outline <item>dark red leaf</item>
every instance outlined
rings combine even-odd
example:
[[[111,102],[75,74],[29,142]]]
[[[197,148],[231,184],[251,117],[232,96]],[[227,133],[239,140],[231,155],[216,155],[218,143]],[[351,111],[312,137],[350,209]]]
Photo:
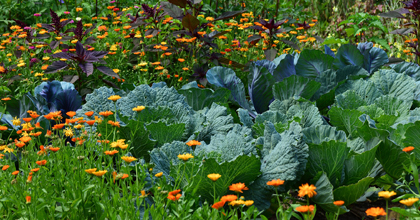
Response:
[[[191,33],[199,26],[200,22],[198,19],[190,14],[187,14],[182,20],[182,25],[190,31]]]
[[[54,73],[67,67],[69,65],[65,62],[61,61],[57,61],[53,62],[51,65],[50,64],[44,72],[45,73]]]
[[[113,70],[108,67],[104,66],[97,66],[96,68],[100,71],[106,75],[118,78],[119,79],[120,79],[119,75],[113,71]]]
[[[187,4],[187,0],[168,0],[169,2],[182,8],[185,8]]]

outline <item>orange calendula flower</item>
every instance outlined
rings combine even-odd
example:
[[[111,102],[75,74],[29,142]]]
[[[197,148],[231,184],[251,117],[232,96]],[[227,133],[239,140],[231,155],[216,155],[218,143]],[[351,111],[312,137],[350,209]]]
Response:
[[[100,177],[104,175],[106,172],[107,174],[107,170],[101,170],[103,171],[92,172],[92,174],[94,174],[96,176]]]
[[[244,183],[235,183],[237,184],[233,184],[229,186],[229,190],[239,193],[243,193],[242,189],[243,190],[248,190],[248,189],[245,185]]]
[[[310,185],[307,183],[300,186],[299,187],[299,191],[298,196],[300,197],[304,197],[306,195],[310,198],[311,198],[316,195],[317,195],[316,190],[315,192],[316,188],[313,184]]]
[[[108,155],[112,156],[120,151],[114,150],[111,151],[105,151],[105,154]]]
[[[131,110],[138,112],[143,111],[145,108],[145,106],[138,106],[134,108]]]
[[[22,120],[28,123],[33,119],[31,118],[22,118]]]
[[[70,111],[65,114],[71,118],[73,118],[76,114],[76,112],[72,111]]]
[[[6,126],[0,126],[0,131],[4,131],[8,129],[8,127]]]
[[[49,150],[55,152],[56,152],[61,149],[58,147],[50,147]]]
[[[3,98],[0,100],[5,101],[10,101],[12,99],[9,97],[5,97],[7,98]]]
[[[283,180],[278,179],[276,180],[272,180],[267,182],[267,185],[271,185],[272,186],[277,187],[284,184],[285,181]]]
[[[26,201],[27,205],[29,203],[31,203],[31,196],[26,196]]]
[[[191,140],[186,143],[186,144],[191,147],[192,146],[201,145],[201,142],[195,140]]]
[[[112,113],[114,112],[108,111],[104,111],[106,112],[99,112],[99,115],[106,117],[107,117],[114,114]]]
[[[207,177],[213,181],[217,181],[221,176],[220,174],[212,173],[213,174],[208,174]]]
[[[160,173],[155,174],[155,177],[159,177],[158,178],[162,176],[163,174],[163,172],[158,172]]]
[[[32,172],[36,172],[40,170],[40,168],[35,168],[30,171]]]
[[[88,126],[93,126],[94,125],[96,121],[94,120],[88,120],[90,121],[86,121],[86,124],[90,125]]]
[[[218,202],[213,204],[212,207],[213,208],[218,210],[218,209],[222,208],[225,204],[225,202],[224,201],[220,201]]]
[[[2,168],[3,171],[7,170],[10,166],[8,165],[4,165]]]
[[[411,207],[412,205],[418,201],[419,201],[419,198],[411,198],[407,199],[398,201],[402,204],[406,205],[407,207]]]
[[[407,152],[407,153],[413,151],[415,148],[412,146],[407,146],[409,147],[405,147],[402,151]]]
[[[20,171],[17,170],[17,171],[12,172],[12,175],[16,175],[19,174]]]
[[[19,142],[15,143],[16,146],[20,148],[24,147],[25,145],[25,143],[23,142]]]
[[[19,140],[25,143],[27,143],[32,140],[31,137],[25,136],[23,138],[22,136]]]
[[[92,169],[88,169],[84,171],[87,172],[89,174],[93,174],[93,172],[94,172],[98,169],[96,168],[90,168]]]
[[[236,200],[237,200],[238,197],[235,195],[226,195],[222,197],[221,200],[221,201],[226,202],[230,202]]]
[[[304,205],[306,206],[300,206],[295,209],[297,211],[301,213],[313,212],[314,208],[314,206],[312,205],[308,205],[310,206]]]
[[[94,113],[94,111],[89,111],[83,114],[87,115],[85,116],[91,117]]]
[[[31,114],[30,112],[30,116],[34,119],[38,118],[40,115],[39,116],[36,112],[32,112]]]
[[[376,217],[386,215],[386,213],[384,209],[380,207],[373,207],[366,210],[366,212],[367,216],[371,216]]]
[[[185,59],[179,58],[178,61],[182,63],[183,61],[184,63]]]
[[[46,165],[47,161],[48,160],[43,160],[39,161],[35,161],[37,162],[35,163],[41,166]]]
[[[175,201],[179,200],[179,199],[182,195],[178,193],[182,190],[177,189],[179,190],[175,190],[168,193],[168,197],[167,198],[173,201]]]
[[[344,201],[340,200],[336,201],[334,201],[333,204],[337,206],[342,206],[346,203]]]
[[[193,154],[185,153],[187,154],[182,154],[178,155],[178,158],[184,161],[186,161],[190,159],[190,158],[194,158],[195,157],[191,155]]]

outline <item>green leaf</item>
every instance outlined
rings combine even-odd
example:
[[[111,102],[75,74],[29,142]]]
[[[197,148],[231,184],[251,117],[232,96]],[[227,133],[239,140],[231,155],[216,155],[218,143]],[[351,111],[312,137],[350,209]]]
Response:
[[[401,147],[400,147],[391,141],[387,138],[385,140],[381,142],[377,151],[376,152],[376,157],[380,162],[382,165],[385,172],[389,175],[396,179],[400,178],[404,170],[404,166],[408,166],[408,154],[402,151]]]
[[[304,77],[293,75],[280,82],[275,83],[273,87],[273,92],[274,98],[281,101],[292,98],[297,99],[301,97],[309,100],[316,92],[320,88],[321,84],[313,80]]]
[[[341,177],[341,173],[343,169],[344,163],[350,150],[345,142],[339,142],[332,140],[327,142],[323,142],[317,145],[315,144],[309,144],[309,154],[306,175],[310,175],[312,177],[316,176],[319,171],[325,172],[328,178],[334,185],[339,182]]]
[[[296,118],[300,118],[300,119],[299,123],[303,128],[320,125],[324,124],[321,114],[319,112],[317,107],[312,104],[307,102],[302,102],[304,103],[295,103],[297,104],[291,106],[287,111],[286,115],[289,121],[291,120],[295,120]]]
[[[353,90],[348,90],[343,93],[338,95],[335,97],[336,101],[336,105],[344,109],[357,109],[362,106],[366,106],[367,105],[366,100],[365,100]]]
[[[303,129],[303,135],[304,141],[308,144],[319,144],[323,142],[327,142],[331,140],[334,140],[340,142],[346,142],[346,135],[344,131],[338,130],[334,127],[327,125],[320,125],[318,126],[310,127]]]
[[[416,84],[414,80],[410,77],[404,74],[399,74],[392,70],[381,69],[377,72],[371,76],[370,81],[374,82],[374,83],[382,95],[389,95],[400,99],[409,102],[414,99],[414,89],[416,88]]]
[[[315,78],[319,76],[323,72],[327,70],[332,68],[332,63],[333,65],[334,58],[318,50],[303,50],[300,54],[298,61],[295,67],[296,69],[296,74],[300,76],[311,78]]]
[[[186,189],[187,192],[191,192],[193,196],[200,196],[209,202],[213,202],[214,186],[216,190],[215,198],[219,198],[228,193],[229,185],[241,182],[247,186],[259,176],[261,171],[259,171],[261,164],[260,160],[255,156],[240,155],[230,161],[218,163],[215,158],[211,158],[205,159],[196,175],[193,176]],[[214,182],[207,177],[207,174],[216,173],[222,175],[218,180]]]
[[[356,183],[363,178],[368,176],[369,173],[375,163],[375,156],[379,143],[378,144],[378,145],[371,149],[360,154],[351,155],[349,158],[345,160],[344,165],[344,170],[345,178],[343,184],[343,185],[347,185]]]
[[[214,103],[220,102],[223,103],[228,101],[230,95],[230,91],[226,89],[222,88],[218,89],[214,92],[210,89],[192,88],[188,88],[190,89],[182,89],[178,90],[178,92],[186,97],[186,102],[196,111],[203,109],[206,107],[210,108],[213,102]]]
[[[343,109],[342,109],[336,106],[332,107],[328,113],[330,117],[330,123],[335,126],[340,130],[344,130],[347,134],[351,136],[356,132],[357,128],[362,126],[363,124],[364,123],[359,120],[359,116],[363,113],[357,110],[345,109]]]
[[[126,142],[131,141],[130,145],[132,148],[130,151],[134,157],[139,158],[144,157],[145,161],[149,161],[149,151],[153,149],[156,144],[156,141],[148,139],[151,133],[144,128],[144,123],[139,121],[134,120],[130,120],[126,126],[118,128],[120,138],[126,140]],[[101,133],[105,134],[105,129],[100,129]],[[102,127],[102,124],[108,124],[102,121],[100,128]],[[107,129],[110,131],[110,128]]]
[[[365,177],[367,178],[362,179],[356,183],[350,185],[338,187],[338,188],[334,190],[334,200],[341,200],[345,202],[345,205],[349,205],[357,201],[357,199],[361,197],[365,192],[368,188],[370,183],[374,182],[374,178],[370,177]]]
[[[369,76],[369,74],[365,69],[360,66],[356,66],[351,65],[347,66],[343,67],[345,68],[339,69],[337,70],[336,74],[337,78],[336,80],[337,82],[341,82],[347,79],[351,80],[355,80]]]
[[[419,214],[418,210],[410,208],[411,209],[405,209],[397,207],[393,207],[389,209],[391,210],[398,213],[402,215],[401,217],[418,218],[420,217],[420,212]]]
[[[311,97],[311,101],[313,101],[317,100],[323,95],[328,93],[332,90],[337,86],[337,80],[336,82],[337,75],[336,77],[336,72],[331,69],[330,69],[321,73],[315,80],[321,84],[319,90]]]
[[[317,195],[315,195],[312,199],[312,201],[318,205],[324,210],[327,212],[337,212],[338,207],[333,204],[334,200],[333,193],[333,186],[330,182],[328,178],[326,173],[322,173],[322,174],[316,182],[315,184]]]
[[[151,134],[152,139],[156,140],[158,146],[161,146],[166,143],[171,143],[171,142],[176,140],[180,141],[182,138],[185,128],[185,124],[181,123],[167,124],[161,121],[157,122],[153,122],[149,124],[145,124],[148,131],[150,131],[150,136]]]
[[[405,133],[405,137],[403,141],[404,145],[404,147],[410,146],[414,146],[415,147],[414,151],[416,155],[417,158],[420,158],[420,150],[418,146],[420,146],[420,121],[418,121],[414,123],[414,126],[408,128]]]
[[[336,96],[345,92],[348,90],[353,90],[361,97],[366,101],[367,105],[373,104],[375,100],[383,94],[380,90],[378,90],[374,82],[370,81],[366,81],[362,79],[358,79],[360,80],[349,80],[347,81],[336,89]]]
[[[249,81],[248,90],[249,94],[252,102],[257,113],[262,113],[268,110],[268,106],[273,98],[273,86],[276,81],[272,74],[271,74],[267,68],[263,66],[259,66],[254,63],[250,64],[250,73],[248,76],[248,83]]]
[[[150,153],[151,162],[155,165],[153,170],[153,174],[161,172],[168,178],[171,179],[170,176],[171,169],[176,169],[178,164],[182,162],[180,160],[177,156],[181,154],[189,153],[193,153],[191,148],[183,142],[176,141],[164,144],[162,147],[153,149]],[[177,177],[171,177],[176,178]]]

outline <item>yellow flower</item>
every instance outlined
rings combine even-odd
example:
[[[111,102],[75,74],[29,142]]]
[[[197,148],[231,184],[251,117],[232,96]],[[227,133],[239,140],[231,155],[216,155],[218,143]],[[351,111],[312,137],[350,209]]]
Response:
[[[408,198],[410,199],[400,200],[399,202],[407,206],[407,207],[411,207],[413,204],[419,200],[419,198]]]
[[[112,70],[116,73],[119,73],[121,71],[118,69],[114,69]]]
[[[190,159],[190,158],[194,158],[195,157],[191,155],[193,154],[185,153],[187,154],[182,154],[178,155],[178,158],[184,160],[182,161],[186,161]]]
[[[300,197],[304,197],[306,195],[310,198],[311,198],[316,195],[317,195],[316,190],[315,192],[316,188],[313,184],[310,185],[307,183],[300,186],[299,187],[299,191],[298,196]]]
[[[111,145],[112,148],[116,148],[119,147],[119,148],[124,150],[125,149],[128,147],[128,144],[125,144],[125,139],[121,139],[119,140],[115,141],[117,142],[112,142]]]
[[[382,197],[386,199],[389,199],[391,197],[396,195],[397,194],[393,191],[382,191],[377,194],[379,195],[377,196]]]
[[[232,206],[237,206],[245,204],[245,201],[241,200],[235,200],[231,202],[228,204]]]
[[[35,77],[41,77],[45,74],[42,73],[35,73]]]
[[[0,147],[0,151],[3,151],[6,147],[7,149],[7,145],[1,145]]]
[[[145,109],[145,106],[138,106],[136,107],[131,110],[138,112],[139,112]]]
[[[138,159],[134,158],[136,157],[128,156],[124,156],[120,158],[123,159],[125,162],[130,163]]]
[[[74,44],[78,42],[78,40],[76,39],[74,40],[73,40],[70,42]]]
[[[73,137],[74,133],[73,135],[73,130],[71,128],[67,127],[64,131],[65,136],[68,137]]]
[[[252,200],[247,200],[243,203],[247,206],[249,206],[253,205],[254,201]]]
[[[208,174],[207,177],[213,181],[217,181],[221,176],[220,174],[212,173],[213,174]]]
[[[93,169],[88,169],[84,171],[88,173],[91,174],[97,170],[97,168],[91,168]]]
[[[16,116],[12,121],[12,124],[16,126],[19,126],[21,123],[20,118],[19,120]]]
[[[111,100],[115,102],[116,101],[120,99],[121,97],[118,95],[113,95],[109,97],[108,100]]]
[[[91,173],[99,177],[102,176],[106,173],[107,173],[107,170],[105,170],[101,171],[93,172]]]
[[[155,174],[155,177],[159,177],[158,178],[162,176],[163,174],[163,172],[158,172],[160,173]]]

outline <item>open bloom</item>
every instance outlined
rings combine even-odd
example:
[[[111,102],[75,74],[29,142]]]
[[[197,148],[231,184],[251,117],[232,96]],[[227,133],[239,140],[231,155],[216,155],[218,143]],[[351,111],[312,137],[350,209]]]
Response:
[[[220,201],[218,202],[213,204],[212,207],[212,208],[217,209],[218,209],[222,208],[225,204],[225,202],[224,201]]]
[[[124,156],[120,158],[123,159],[125,162],[130,163],[138,159],[134,158],[136,157],[128,156]]]
[[[386,213],[384,209],[380,207],[373,207],[366,210],[366,212],[367,216],[371,216],[376,217],[386,215]]]
[[[276,179],[278,180],[272,180],[267,182],[267,185],[271,185],[272,186],[277,187],[284,184],[284,180]]]
[[[296,212],[297,211],[301,213],[313,212],[314,210],[314,206],[312,205],[308,205],[310,206],[304,205],[306,206],[300,206],[296,208]]]
[[[399,202],[407,206],[407,207],[411,207],[415,202],[419,201],[419,198],[408,198],[410,199],[400,200]]]
[[[175,201],[179,200],[179,199],[182,195],[178,193],[182,190],[177,189],[179,190],[175,190],[168,193],[168,197],[167,198],[173,201]]]
[[[195,157],[191,155],[193,154],[185,153],[187,154],[182,154],[178,155],[178,158],[184,160],[182,161],[186,161],[190,159],[190,158],[194,158]]]
[[[245,185],[244,183],[235,183],[237,184],[233,184],[229,186],[229,190],[239,193],[243,193],[242,189],[243,190],[248,190],[248,189]]]
[[[191,140],[186,143],[186,144],[191,147],[192,146],[201,145],[201,142],[195,140]]]
[[[39,161],[35,161],[37,162],[35,163],[41,166],[46,165],[47,161],[48,160],[43,160]]]
[[[317,195],[316,190],[315,192],[316,188],[313,184],[310,185],[307,183],[300,186],[299,187],[299,191],[298,196],[300,197],[304,197],[306,195],[310,198],[311,198],[316,195]]]
[[[163,172],[158,172],[160,173],[156,173],[155,176],[155,177],[159,177],[158,178],[162,176],[163,174]]]
[[[131,110],[138,112],[139,112],[145,109],[145,106],[138,106],[136,107]]]
[[[344,201],[340,200],[336,201],[334,201],[333,204],[337,206],[342,206],[346,203]]]
[[[386,199],[389,199],[391,197],[396,195],[397,194],[393,191],[382,191],[377,194],[379,195],[377,196],[382,197]]]
[[[226,196],[222,196],[221,201],[226,202],[230,202],[236,200],[237,200],[238,197],[235,195],[224,195]]]
[[[7,170],[10,166],[8,165],[4,165],[2,168],[3,171]]]
[[[213,181],[217,181],[221,176],[220,174],[212,173],[213,174],[208,174],[207,177]]]
[[[93,172],[94,172],[98,169],[96,168],[93,168],[85,170],[85,172],[90,173],[88,174],[93,174]]]
[[[107,174],[107,170],[103,170],[101,171],[93,172],[91,173],[99,177],[103,176],[106,172]]]
[[[407,146],[409,147],[405,147],[403,150],[403,151],[408,153],[414,150],[415,148],[412,146]]]
[[[118,95],[112,95],[107,99],[113,101],[114,101],[114,102],[120,99],[121,97]]]
[[[114,150],[111,151],[105,151],[105,154],[108,155],[112,156],[120,151]]]

